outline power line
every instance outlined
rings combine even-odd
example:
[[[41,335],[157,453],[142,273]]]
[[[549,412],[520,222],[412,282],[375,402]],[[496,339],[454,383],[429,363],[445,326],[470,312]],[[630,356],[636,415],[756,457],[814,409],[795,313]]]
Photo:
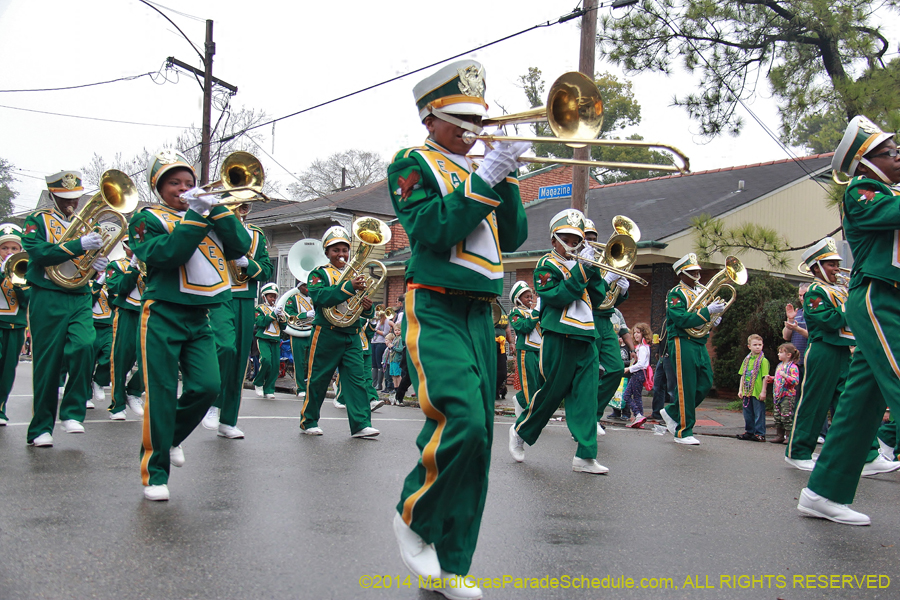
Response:
[[[129,81],[152,75],[157,72],[148,72],[137,75],[127,76],[111,80],[93,83],[70,86],[55,88],[23,89],[0,90],[0,93],[38,92],[59,91],[77,89],[90,87],[108,84],[123,81]]]
[[[204,56],[185,33],[166,15],[158,8],[146,0],[137,0],[144,4],[158,13],[177,29],[177,30],[192,47],[201,59],[201,61],[205,63],[205,58]]]
[[[0,108],[23,111],[62,117],[74,118],[97,121],[114,123],[156,127],[184,129],[197,129],[199,128],[171,125],[155,124],[108,119],[84,116],[58,113],[25,108],[0,105]]]

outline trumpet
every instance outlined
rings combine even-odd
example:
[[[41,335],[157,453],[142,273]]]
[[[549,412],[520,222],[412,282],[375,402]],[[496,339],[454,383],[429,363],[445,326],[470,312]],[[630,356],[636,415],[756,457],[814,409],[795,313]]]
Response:
[[[604,262],[620,268],[625,271],[631,272],[636,262],[637,257],[636,244],[640,239],[641,235],[640,230],[634,221],[623,215],[618,215],[613,218],[612,223],[615,232],[609,239],[606,244],[588,241],[586,243],[604,252]],[[613,286],[608,292],[598,308],[603,309],[614,308],[620,292],[619,286]],[[629,244],[621,236],[633,239],[634,244]]]
[[[850,277],[851,273],[851,269],[840,267],[838,272],[836,275],[838,285],[849,286]],[[804,263],[799,263],[796,270],[802,275],[809,278],[818,279],[811,271],[810,267]]]
[[[467,131],[462,134],[463,141],[470,144],[478,140],[489,143],[507,141],[523,141],[535,143],[562,143],[574,148],[593,146],[654,148],[669,151],[681,160],[681,165],[662,165],[539,157],[519,157],[520,162],[600,167],[624,170],[648,170],[685,173],[690,173],[689,159],[679,150],[671,145],[633,140],[597,140],[602,128],[604,104],[599,88],[590,78],[579,72],[568,72],[559,77],[551,87],[545,107],[541,107],[518,113],[482,120],[482,126],[499,126],[547,121],[555,137],[526,137],[487,135],[480,135]]]
[[[13,286],[20,287],[25,287],[28,285],[25,277],[29,260],[27,252],[23,251],[10,255],[6,260],[3,266],[4,275],[9,279]]]
[[[260,161],[252,154],[242,151],[238,151],[229,155],[222,164],[220,168],[220,179],[203,186],[206,191],[197,196],[218,195],[229,195],[234,199],[217,202],[216,205],[225,206],[236,206],[249,202],[270,202],[271,198],[262,192],[265,180],[264,170]]]
[[[716,300],[722,300],[717,294],[723,290],[731,290],[731,296],[721,314],[728,310],[737,298],[736,288],[731,284],[743,285],[747,282],[748,274],[740,260],[733,256],[727,256],[725,263],[725,267],[711,278],[706,286],[700,285],[704,290],[692,301],[687,310],[691,312],[696,312]],[[714,327],[713,320],[698,327],[685,329],[689,336],[696,338],[706,337]]]

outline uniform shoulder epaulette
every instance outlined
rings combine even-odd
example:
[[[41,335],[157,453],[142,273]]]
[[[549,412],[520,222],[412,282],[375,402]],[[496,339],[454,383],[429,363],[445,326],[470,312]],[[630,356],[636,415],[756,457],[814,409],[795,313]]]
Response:
[[[543,255],[538,261],[536,266],[541,267],[545,266],[548,262],[553,265],[552,257],[550,253],[547,254]]]
[[[412,147],[403,149],[397,152],[393,157],[392,162],[407,158],[409,158],[410,154],[416,151],[426,151],[428,147],[422,146]]]
[[[248,224],[247,227],[252,230],[254,230],[263,235],[265,235],[265,233],[260,227],[253,224]]]
[[[30,216],[34,216],[44,214],[52,214],[53,210],[49,208],[44,208],[42,209],[38,209],[32,212]]]

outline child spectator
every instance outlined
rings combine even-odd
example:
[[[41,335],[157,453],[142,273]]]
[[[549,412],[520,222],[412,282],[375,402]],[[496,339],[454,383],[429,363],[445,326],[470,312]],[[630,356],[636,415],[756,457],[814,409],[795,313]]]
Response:
[[[766,390],[764,381],[770,370],[769,362],[763,355],[763,338],[757,334],[751,334],[748,338],[748,346],[750,353],[746,356],[740,369],[741,379],[739,390],[739,397],[743,399],[743,413],[745,421],[745,433],[737,436],[738,439],[750,441],[765,442],[765,400]]]
[[[773,397],[774,409],[774,416],[776,428],[776,437],[769,442],[780,444],[785,441],[785,433],[791,430],[793,422],[793,413],[797,395],[797,391],[800,380],[799,369],[800,352],[792,343],[786,343],[779,346],[778,351],[779,364],[774,377],[766,376],[765,386],[774,381]]]
[[[389,360],[389,374],[392,379],[392,383],[391,390],[395,389],[399,385],[401,376],[401,361],[405,348],[402,336],[395,336],[394,342],[390,349]]]
[[[634,416],[628,427],[637,428],[642,428],[643,424],[647,419],[643,414],[642,393],[646,377],[646,371],[649,367],[650,361],[650,348],[647,341],[653,338],[650,327],[645,323],[637,323],[633,329],[633,338],[635,347],[636,357],[632,364],[624,369],[624,374],[629,377],[627,385],[623,394],[623,410],[626,402]]]
[[[395,387],[393,379],[389,376],[392,352],[397,340],[397,336],[393,333],[388,333],[385,337],[385,348],[381,358],[382,369],[384,374],[384,389],[387,394],[393,391]]]

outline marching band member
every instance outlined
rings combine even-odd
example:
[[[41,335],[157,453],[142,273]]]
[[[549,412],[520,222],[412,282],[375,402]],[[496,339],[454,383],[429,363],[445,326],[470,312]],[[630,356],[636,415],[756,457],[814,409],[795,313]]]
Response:
[[[93,345],[95,338],[91,306],[90,283],[71,289],[59,286],[45,273],[45,268],[62,264],[92,250],[99,250],[103,244],[102,236],[95,231],[64,243],[58,243],[69,226],[83,191],[81,173],[74,171],[63,171],[45,178],[53,205],[50,209],[37,210],[26,218],[23,245],[29,256],[26,278],[31,286],[29,318],[33,348],[33,415],[27,431],[27,444],[39,447],[53,446],[52,435],[59,403],[59,417],[66,433],[82,433],[87,401],[92,395],[90,381],[93,370]],[[65,365],[69,375],[61,402],[57,392],[60,373]],[[100,273],[104,270],[109,260],[99,256],[92,266]]]
[[[421,456],[404,483],[393,524],[404,563],[415,575],[434,578],[468,574],[477,540],[487,490],[496,390],[496,357],[491,304],[502,291],[504,269],[500,252],[516,250],[527,238],[527,223],[515,175],[519,156],[531,146],[526,143],[497,143],[479,166],[465,154],[474,146],[461,137],[465,131],[481,132],[480,121],[486,114],[484,70],[481,64],[467,59],[446,65],[414,87],[419,116],[429,134],[424,146],[398,151],[387,171],[394,209],[410,241],[411,253],[406,270],[408,285],[403,323],[410,373],[426,422],[416,442]],[[479,587],[438,588],[434,590],[456,598],[482,598]]]
[[[138,327],[140,315],[141,298],[145,285],[139,266],[139,261],[131,249],[128,235],[122,241],[127,258],[112,261],[108,266],[106,284],[113,298],[112,303],[116,308],[113,320],[111,360],[111,399],[108,410],[110,420],[126,420],[126,405],[140,418],[144,413],[141,397],[144,391],[144,378],[142,372],[142,363],[138,358]],[[135,362],[138,366],[137,371],[128,379]]]
[[[666,309],[667,332],[669,355],[673,362],[677,383],[675,387],[676,395],[673,402],[665,406],[661,411],[668,430],[673,434],[675,443],[690,445],[699,445],[699,441],[693,435],[693,427],[696,421],[695,408],[701,404],[712,385],[712,369],[706,345],[708,336],[698,338],[690,336],[687,330],[707,323],[725,310],[725,303],[718,298],[695,313],[687,309],[701,290],[694,288],[699,282],[700,265],[695,253],[689,253],[673,264],[673,269],[681,282],[667,294]]]
[[[280,357],[281,325],[283,321],[284,309],[275,306],[275,302],[278,296],[278,286],[274,283],[266,283],[261,290],[262,303],[257,306],[255,312],[256,337],[260,356],[260,367],[254,380],[255,389],[257,396],[274,399],[275,383],[278,377],[280,366]]]
[[[581,250],[580,256],[594,259],[594,248],[583,245],[584,216],[579,210],[567,209],[556,214],[550,222],[551,251],[539,260],[534,271],[534,283],[541,302],[540,324],[543,337],[540,358],[540,370],[545,380],[543,386],[535,392],[529,405],[509,429],[509,451],[518,463],[524,460],[524,444],[534,445],[552,415],[566,398],[566,423],[578,446],[572,462],[572,471],[604,475],[609,469],[597,462],[597,430],[596,409],[599,366],[592,306],[588,289],[593,282],[597,283],[601,295],[605,296],[611,282],[619,277],[612,274],[602,277],[596,267],[585,264],[569,256]]]
[[[230,301],[216,305],[210,309],[210,320],[216,340],[222,385],[220,393],[202,421],[204,428],[216,430],[219,437],[230,439],[242,439],[245,435],[237,426],[237,422],[247,364],[253,337],[258,284],[268,281],[272,275],[273,267],[268,254],[264,232],[256,226],[245,223],[252,206],[251,202],[236,206],[235,211],[251,238],[251,248],[248,254],[233,261],[234,268],[243,270],[246,281],[236,281],[230,268],[232,297]],[[274,379],[270,389],[274,395]]]
[[[93,302],[92,308],[93,322],[95,330],[95,341],[93,347],[93,353],[95,364],[93,372],[92,387],[93,399],[101,403],[105,401],[104,387],[110,385],[111,367],[112,328],[114,317],[114,311],[105,282],[106,278],[106,270],[98,272],[91,285]],[[86,403],[87,408],[94,408],[94,404],[89,398]]]
[[[5,411],[8,398],[14,382],[20,353],[23,346],[27,324],[27,307],[31,289],[13,284],[12,279],[5,277],[5,270],[0,267],[0,426],[5,426],[8,421]],[[0,264],[5,267],[7,259],[14,254],[22,251],[22,230],[18,225],[6,223],[0,226]]]
[[[621,384],[625,366],[619,342],[619,333],[612,320],[616,308],[628,298],[629,281],[625,278],[611,273],[605,279],[609,282],[610,290],[612,285],[618,286],[619,293],[614,306],[609,308],[599,308],[607,297],[599,293],[598,279],[594,279],[588,289],[593,309],[593,316],[597,337],[595,343],[597,347],[599,364],[603,371],[598,386],[597,433],[602,436],[605,432],[600,422],[607,407]],[[585,240],[594,242],[598,241],[598,233],[592,220],[585,218]]]
[[[308,371],[308,363],[311,334],[304,336],[290,336],[291,350],[294,363],[295,381],[298,397],[305,397]],[[303,319],[313,318],[315,314],[312,301],[309,297],[307,282],[299,282],[296,288],[296,292],[286,301],[284,309],[287,315]]]
[[[535,391],[544,384],[539,361],[542,337],[540,326],[540,310],[532,290],[525,281],[517,281],[510,290],[509,298],[514,307],[510,312],[509,321],[516,334],[516,362],[522,389],[515,395],[514,410],[517,417],[527,408]]]
[[[146,393],[141,454],[141,475],[147,500],[169,500],[168,483],[170,464],[180,466],[185,462],[181,444],[199,423],[219,393],[221,383],[218,362],[210,359],[215,353],[215,342],[208,315],[210,306],[231,300],[231,287],[226,262],[244,256],[250,248],[251,240],[246,230],[230,209],[214,205],[210,196],[200,196],[194,171],[182,153],[165,148],[151,157],[147,171],[150,190],[161,203],[141,210],[130,219],[129,236],[134,254],[147,265],[147,279],[141,305],[140,350]],[[177,397],[179,367],[183,378],[182,395]]]
[[[309,274],[308,289],[317,309],[313,323],[314,329],[310,346],[307,388],[300,425],[302,434],[317,436],[324,433],[318,425],[321,407],[329,384],[335,369],[339,369],[341,384],[345,391],[347,412],[352,438],[373,438],[381,433],[371,425],[369,400],[364,387],[363,371],[368,367],[363,362],[359,322],[349,327],[336,327],[326,319],[321,309],[338,305],[353,297],[355,292],[364,288],[364,277],[360,276],[337,285],[338,280],[349,259],[350,247],[350,233],[342,227],[335,226],[328,229],[323,236],[323,245],[329,264],[318,267]],[[362,301],[364,308],[362,317],[369,318],[373,312],[370,298],[366,298]]]
[[[888,404],[893,415],[900,414],[900,298],[897,262],[898,248],[897,231],[900,227],[900,193],[894,186],[900,182],[900,156],[892,133],[885,133],[867,118],[858,115],[849,124],[833,158],[832,168],[851,177],[843,196],[843,229],[854,259],[848,297],[844,305],[846,320],[855,337],[856,348],[852,355],[844,391],[840,398],[824,446],[806,487],[801,493],[797,509],[804,514],[850,525],[870,525],[869,517],[850,508],[874,438]]]

